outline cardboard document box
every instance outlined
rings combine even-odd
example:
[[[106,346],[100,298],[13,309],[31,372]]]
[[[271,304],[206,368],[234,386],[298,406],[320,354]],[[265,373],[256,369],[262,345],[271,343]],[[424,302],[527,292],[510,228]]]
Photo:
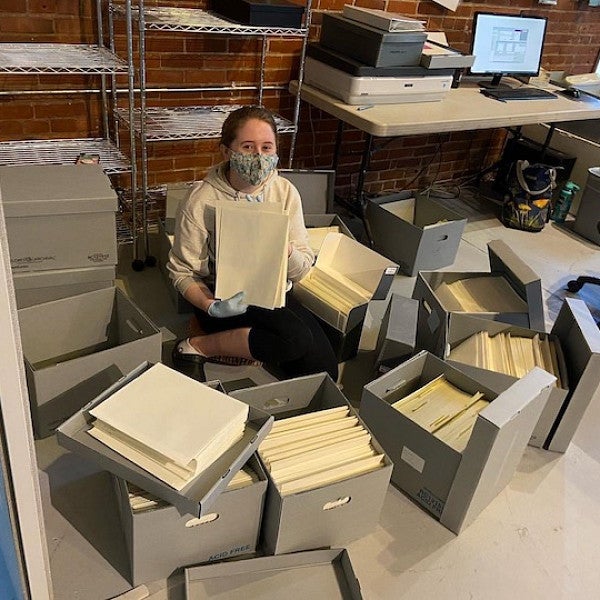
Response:
[[[116,392],[122,390],[150,367],[150,363],[143,363],[126,375],[65,422],[57,430],[57,439],[60,445],[92,461],[118,477],[129,482],[176,507],[181,514],[197,517],[205,516],[236,473],[242,468],[256,450],[260,442],[270,430],[273,418],[263,411],[251,407],[243,437],[225,452],[207,468],[180,490],[175,489],[98,440],[87,432],[92,427],[93,418],[89,411]],[[175,387],[179,378],[178,373],[173,379]]]
[[[417,347],[427,350],[441,357],[445,348],[449,320],[453,312],[456,312],[457,302],[447,303],[448,295],[448,286],[459,282],[463,286],[471,286],[480,293],[495,289],[501,283],[502,294],[489,293],[492,301],[500,303],[486,310],[463,311],[463,313],[499,321],[538,331],[545,331],[545,324],[542,291],[540,277],[501,240],[494,240],[488,243],[488,252],[490,264],[490,272],[444,272],[422,271],[418,273],[412,297],[420,302],[417,335]],[[440,298],[442,289],[446,292],[444,298]]]
[[[339,215],[333,213],[334,203],[335,170],[328,170],[278,169],[278,174],[287,179],[296,187],[301,197],[306,230],[315,229],[337,228],[339,232],[355,240],[352,233]],[[321,246],[316,247],[311,246],[317,256]],[[309,230],[309,239],[313,239]]]
[[[345,549],[328,549],[297,553],[289,555],[263,557],[211,565],[192,567],[185,569],[185,586],[186,600],[204,600],[212,598],[227,598],[231,600],[247,600],[254,598],[278,600],[282,598],[302,598],[336,600],[362,600],[360,585],[354,573],[348,553]]]
[[[117,265],[116,214],[118,200],[107,176],[99,165],[29,165],[24,166],[0,168],[0,186],[4,207],[11,260],[12,273],[57,269]]]
[[[533,432],[530,445],[558,452],[566,451],[588,406],[600,392],[600,331],[585,303],[579,299],[566,298],[549,335],[557,341],[560,376],[563,383],[562,388],[554,387],[551,391],[547,404]],[[448,340],[449,348],[456,346],[460,340],[469,336],[469,331],[486,330],[492,333],[500,331],[509,331],[519,335],[527,335],[527,331],[499,323],[455,315],[450,325]],[[473,377],[485,377],[486,382],[496,391],[502,391],[514,383],[515,379],[507,375],[492,372],[448,359],[448,362]]]
[[[375,67],[390,67],[410,65],[418,65],[425,40],[427,36],[424,31],[387,32],[365,24],[357,22],[334,13],[323,12],[320,44],[359,61]]]
[[[51,270],[17,273],[12,276],[15,289],[15,294],[18,308],[23,308],[96,290],[114,286],[116,275],[116,267],[111,265],[106,266]]]
[[[158,265],[171,299],[178,314],[193,313],[193,307],[175,288],[171,280],[167,269],[167,265],[169,258],[169,253],[173,245],[173,241],[175,230],[175,216],[180,202],[189,194],[191,187],[190,183],[176,183],[167,185],[165,215],[164,219],[158,219],[158,235],[159,239],[158,248]]]
[[[418,194],[414,198],[410,192],[402,192],[368,200],[366,210],[366,218],[370,226],[374,249],[398,264],[405,275],[414,276],[420,271],[435,270],[452,264],[455,259],[467,219],[431,199],[428,194]]]
[[[213,11],[231,20],[248,25],[270,27],[301,28],[304,11],[304,7],[289,0],[229,0],[225,2],[218,0],[211,0],[210,6]]]
[[[130,582],[135,586],[147,582],[169,577],[176,569],[190,565],[221,560],[255,552],[258,542],[263,506],[267,485],[266,475],[254,454],[246,464],[257,474],[258,480],[247,486],[239,489],[226,490],[218,497],[207,515],[201,519],[180,514],[174,506],[161,502],[155,507],[140,511],[133,510],[129,498],[130,484],[124,479],[114,477],[120,516],[130,562]]]
[[[376,345],[376,367],[381,371],[386,371],[396,366],[414,352],[416,343],[416,336],[419,304],[416,300],[393,293],[391,297],[382,321]]]
[[[541,369],[536,368],[501,394],[496,394],[481,381],[470,377],[438,358],[426,352],[422,352],[364,387],[360,408],[360,414],[393,462],[392,483],[411,497],[449,529],[457,534],[474,520],[477,516],[510,481],[519,462],[545,404],[555,378]],[[394,408],[392,403],[443,374],[455,386],[468,393],[482,392],[490,404],[479,412],[464,451],[459,452]]]
[[[304,492],[282,496],[270,478],[264,515],[262,534],[263,544],[269,553],[278,554],[323,547],[340,545],[369,533],[377,524],[389,481],[392,466],[386,456],[382,468],[364,474]],[[230,392],[232,396],[254,407],[270,412],[276,418],[283,418],[325,409],[350,406],[346,398],[328,375],[323,373]],[[380,447],[374,437],[371,441],[375,449],[380,452]]]
[[[485,383],[497,393],[503,392],[516,382],[519,378],[507,374],[471,365],[451,358],[450,352],[462,342],[471,336],[481,331],[487,332],[492,336],[502,332],[521,337],[532,338],[537,335],[542,339],[547,338],[554,343],[557,353],[559,379],[556,386],[553,386],[541,416],[532,433],[529,445],[542,448],[545,443],[562,407],[568,394],[570,381],[569,377],[568,358],[563,351],[561,340],[555,335],[523,328],[492,320],[454,313],[450,316],[447,340],[444,357],[448,363],[472,377]],[[600,372],[598,379],[600,384]]]
[[[331,233],[325,237],[315,264],[307,276],[293,285],[293,292],[300,302],[315,314],[333,345],[339,360],[346,360],[356,355],[361,331],[355,328],[362,327],[369,300],[385,299],[398,268],[393,262],[354,240],[342,234]],[[318,278],[323,277],[335,283],[338,289],[333,296],[347,298],[348,311],[333,305],[311,287],[312,277]]]
[[[51,434],[55,426],[63,421],[91,399],[81,395],[78,402],[70,391],[78,384],[97,375],[112,365],[116,366],[122,373],[126,373],[144,361],[160,362],[162,341],[160,331],[119,288],[106,288],[21,309],[18,314],[30,403],[35,433],[39,438]]]
[[[172,247],[175,228],[175,217],[167,217],[163,220],[159,220],[158,225],[159,242],[158,259],[159,268],[170,297],[178,314],[193,313],[193,306],[178,291],[173,284],[166,266],[169,259],[169,253]]]

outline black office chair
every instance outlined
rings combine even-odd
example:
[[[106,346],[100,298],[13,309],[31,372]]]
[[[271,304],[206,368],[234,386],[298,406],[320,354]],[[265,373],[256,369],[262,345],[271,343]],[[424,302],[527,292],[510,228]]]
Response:
[[[581,276],[576,279],[569,281],[567,284],[567,291],[575,293],[581,290],[583,286],[587,283],[598,285],[600,285],[600,278],[596,277],[588,276]]]

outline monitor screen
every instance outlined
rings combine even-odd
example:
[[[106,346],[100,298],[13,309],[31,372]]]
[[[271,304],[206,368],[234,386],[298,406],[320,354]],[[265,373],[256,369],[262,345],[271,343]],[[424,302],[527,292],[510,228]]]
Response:
[[[492,75],[496,85],[502,75],[529,75],[534,76],[539,73],[547,23],[547,18],[535,16],[520,16],[478,12],[474,16],[473,26],[472,49],[475,59],[470,72],[477,75]]]

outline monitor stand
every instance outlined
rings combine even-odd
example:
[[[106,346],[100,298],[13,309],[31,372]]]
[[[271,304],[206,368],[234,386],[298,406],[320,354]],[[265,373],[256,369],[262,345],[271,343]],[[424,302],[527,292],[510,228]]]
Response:
[[[479,81],[478,84],[481,87],[487,89],[512,89],[510,85],[505,83],[501,83],[502,74],[494,74],[491,81]]]

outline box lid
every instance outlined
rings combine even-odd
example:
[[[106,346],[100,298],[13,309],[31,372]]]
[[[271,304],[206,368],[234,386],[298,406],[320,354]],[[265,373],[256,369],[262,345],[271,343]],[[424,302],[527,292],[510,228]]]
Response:
[[[0,167],[0,186],[6,217],[45,216],[51,215],[94,212],[115,212],[118,207],[117,194],[111,186],[110,181],[100,165],[31,165],[8,167]]]
[[[331,233],[326,236],[318,255],[315,266],[327,270],[333,270],[345,277],[369,293],[373,299],[381,299],[379,289],[385,279],[393,278],[399,269],[397,264],[360,243],[340,233]],[[390,284],[388,280],[385,291],[387,293]]]
[[[147,361],[129,373],[70,418],[57,429],[57,439],[60,445],[81,455],[95,462],[115,475],[132,483],[177,507],[182,514],[190,514],[197,517],[203,516],[212,505],[220,493],[225,490],[229,482],[257,449],[260,443],[271,429],[273,417],[258,409],[250,407],[247,425],[242,438],[209,467],[179,492],[137,465],[97,440],[87,433],[93,420],[89,413],[92,408],[137,377],[151,366]]]
[[[354,573],[348,553],[345,549],[327,549],[264,557],[185,568],[185,591],[187,600],[203,600],[211,598],[222,598],[246,600],[249,598],[278,599],[285,597],[294,598],[326,598],[330,600],[361,600],[362,596],[359,583]]]
[[[382,40],[382,43],[398,44],[411,43],[424,43],[428,34],[424,31],[400,31],[388,32],[342,16],[338,13],[323,12],[322,16],[323,20],[323,27],[327,27],[327,22],[334,22],[339,27],[355,34],[360,34],[363,38],[371,39]]]

